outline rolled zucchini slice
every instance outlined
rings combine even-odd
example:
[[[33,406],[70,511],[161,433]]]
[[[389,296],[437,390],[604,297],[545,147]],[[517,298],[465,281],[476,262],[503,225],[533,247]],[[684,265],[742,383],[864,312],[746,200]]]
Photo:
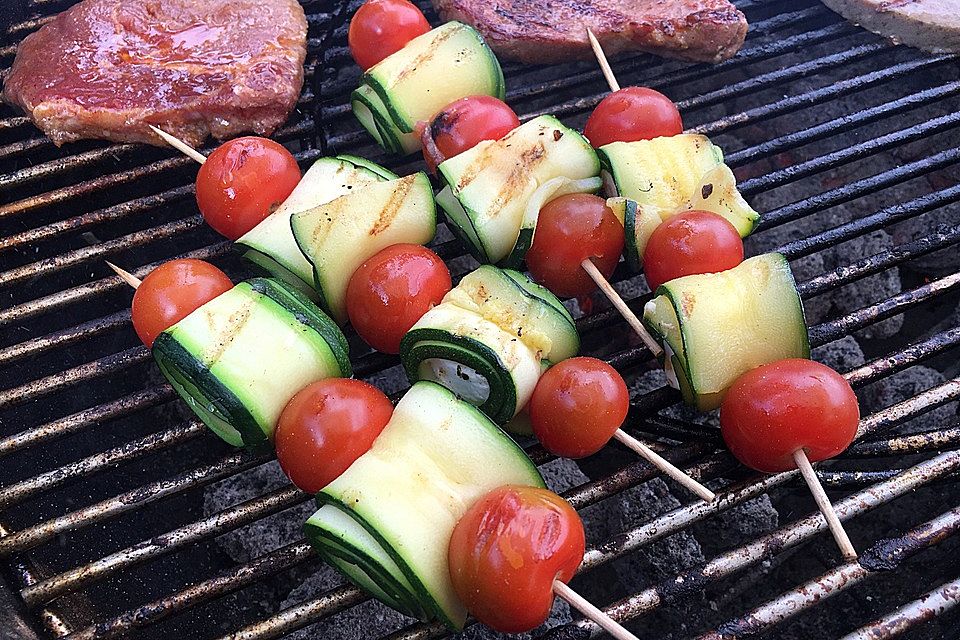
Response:
[[[410,381],[429,380],[441,384],[466,401],[477,406],[498,424],[506,424],[526,405],[540,376],[544,363],[555,362],[574,356],[579,349],[579,339],[573,319],[554,295],[519,272],[484,265],[468,275],[414,325],[401,342],[400,356]]]
[[[509,484],[543,487],[544,483],[535,466],[519,446],[473,406],[459,400],[445,388],[429,382],[417,382],[399,402],[388,424],[369,451],[356,460],[352,466],[316,496],[320,510],[305,524],[305,535],[323,553],[333,545],[340,559],[337,568],[350,567],[345,576],[391,606],[427,621],[439,620],[456,630],[463,628],[467,612],[456,595],[450,579],[447,555],[450,537],[458,520],[477,499],[496,487]]]
[[[598,152],[603,167],[602,174],[607,195],[627,199],[617,203],[623,210],[625,230],[625,256],[629,265],[636,270],[641,268],[644,249],[654,229],[663,221],[687,210],[706,210],[725,217],[744,238],[751,233],[759,217],[739,193],[733,173],[723,162],[723,152],[705,136],[697,134],[682,134],[634,142],[614,142],[600,148]]]
[[[647,329],[664,344],[664,365],[670,379],[679,389],[685,401],[701,410],[718,408],[727,390],[740,375],[753,368],[784,358],[809,358],[810,350],[802,303],[788,262],[781,254],[769,253],[748,259],[733,269],[718,273],[680,277],[661,285],[644,308],[643,322]]]
[[[593,179],[600,176],[600,164],[596,153],[584,137],[552,116],[543,115],[526,122],[497,141],[486,141],[441,163],[437,170],[446,185],[437,199],[460,238],[479,262],[517,267],[531,244],[537,214],[543,203],[563,192],[596,190],[602,184]],[[529,213],[528,208],[538,190],[549,184],[538,196]]]
[[[330,377],[350,377],[351,371],[346,340],[337,325],[296,289],[278,280],[258,278],[243,282],[203,305],[158,336],[153,346],[153,354],[161,371],[190,408],[208,427],[232,446],[259,446],[272,438],[280,413],[292,396],[311,382]]]
[[[388,151],[405,154],[420,150],[420,141],[414,130],[419,121],[428,121],[451,102],[461,98],[476,95],[487,95],[503,99],[505,94],[504,78],[497,58],[476,30],[460,22],[451,21],[411,40],[401,49],[367,71],[360,86],[352,95],[352,108],[357,118],[378,143]]]
[[[297,246],[290,227],[290,218],[295,213],[308,210],[327,203],[366,185],[381,181],[398,179],[396,175],[381,166],[358,157],[343,155],[318,159],[305,174],[293,191],[277,210],[236,241],[237,246],[243,251],[243,256],[267,275],[283,280],[314,296],[312,266]]]
[[[363,262],[388,246],[399,243],[425,244],[433,238],[436,230],[436,214],[432,188],[428,177],[423,172],[389,181],[373,182],[353,189],[347,194],[325,204],[293,214],[290,219],[293,236],[299,249],[312,266],[314,286],[320,298],[320,305],[341,325],[347,321],[345,296],[350,277]]]

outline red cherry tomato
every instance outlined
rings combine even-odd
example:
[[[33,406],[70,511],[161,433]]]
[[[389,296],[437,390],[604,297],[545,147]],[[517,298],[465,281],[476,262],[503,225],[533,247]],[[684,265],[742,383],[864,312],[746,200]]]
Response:
[[[554,597],[552,586],[554,580],[569,581],[581,563],[585,549],[585,537],[582,523],[576,511],[561,497],[545,489],[517,486],[505,486],[494,490],[476,502],[459,521],[451,537],[448,556],[452,582],[456,592],[467,608],[477,619],[496,630],[505,633],[519,633],[529,631],[541,625],[549,615]]]
[[[603,275],[609,279],[616,266],[624,245],[624,228],[602,198],[587,194],[569,194],[550,201],[539,213],[532,245],[526,255],[526,261],[532,275],[554,293],[562,297],[585,296],[597,287],[581,265],[582,260],[589,258]]]
[[[158,335],[207,302],[234,287],[228,276],[215,266],[197,259],[180,259],[166,262],[149,273],[143,280],[134,294],[132,304],[132,319],[135,330],[141,340],[147,347],[151,347]]]
[[[462,98],[450,104],[437,114],[424,132],[424,158],[431,172],[436,173],[436,168],[443,160],[457,155],[472,148],[483,140],[497,140],[519,126],[520,122],[515,112],[506,103],[494,97],[482,95]]]
[[[847,381],[839,374],[825,365],[806,359],[786,359],[756,368],[738,378],[728,391],[721,406],[720,416],[722,435],[729,449],[742,463],[759,471],[776,472],[797,468],[792,455],[799,449],[803,449],[812,463],[835,456],[846,449],[855,437],[859,420],[859,408],[856,396]]]
[[[353,379],[331,378],[312,383],[296,394],[286,406],[280,416],[275,434],[276,454],[282,469],[294,484],[307,493],[315,494],[343,473],[356,459],[369,450],[390,419],[394,408],[386,395],[375,387],[365,382]]]
[[[385,248],[362,264],[354,273],[349,281],[346,296],[348,316],[357,333],[370,345],[381,352],[394,354],[399,353],[400,341],[413,325],[433,306],[439,303],[452,286],[449,270],[439,256],[425,247],[409,244],[398,244]]]
[[[744,257],[743,243],[735,227],[722,216],[706,211],[689,211],[664,221],[651,234],[643,254],[643,269],[650,289],[654,290],[663,283],[682,276],[718,272],[733,268],[742,262]]]
[[[584,134],[596,148],[617,141],[627,142],[680,134],[683,130],[682,120],[676,105],[664,95],[652,89],[641,87],[626,87],[607,96],[598,104],[585,125]]]
[[[269,139],[250,136],[228,141],[211,153],[200,169],[196,181],[196,195],[199,208],[206,222],[217,232],[231,240],[236,240],[254,227],[277,208],[290,194],[297,185],[301,177],[299,166],[291,153],[281,145]]]
[[[369,0],[358,9],[350,23],[348,34],[348,42],[352,57],[364,71],[401,49],[412,39],[429,31],[431,27],[422,13],[417,7],[407,0]]]
[[[629,409],[629,392],[623,379],[617,371],[604,361],[589,357],[575,357],[560,362],[545,372],[539,380],[528,405],[533,432],[546,449],[554,454],[570,458],[581,458],[597,452],[606,444],[623,423]]]

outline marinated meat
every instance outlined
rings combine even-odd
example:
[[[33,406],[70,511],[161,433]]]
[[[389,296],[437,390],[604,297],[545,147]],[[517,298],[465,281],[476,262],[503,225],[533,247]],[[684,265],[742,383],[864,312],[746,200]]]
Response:
[[[223,139],[245,131],[268,135],[288,118],[302,88],[307,24],[303,10],[295,0],[83,0],[22,41],[2,94],[5,101],[22,108],[57,145],[82,138],[102,138],[119,141],[165,144],[145,126],[151,123],[197,147],[210,134]]]
[[[591,28],[608,55],[627,50],[640,50],[668,57],[705,62],[719,62],[733,56],[743,44],[748,27],[745,17],[729,0],[432,0],[443,19],[464,21],[476,27],[495,51],[503,57],[527,62],[542,63],[592,57],[585,29]]]
[[[955,0],[822,0],[824,4],[849,20],[875,33],[888,37],[894,41],[937,53],[960,52],[960,4]]]

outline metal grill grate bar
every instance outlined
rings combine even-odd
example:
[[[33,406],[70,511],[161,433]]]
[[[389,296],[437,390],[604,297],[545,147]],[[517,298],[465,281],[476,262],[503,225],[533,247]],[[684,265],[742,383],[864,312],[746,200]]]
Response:
[[[870,624],[846,636],[840,640],[880,640],[901,634],[916,624],[927,621],[957,606],[960,601],[960,578],[947,583]]]

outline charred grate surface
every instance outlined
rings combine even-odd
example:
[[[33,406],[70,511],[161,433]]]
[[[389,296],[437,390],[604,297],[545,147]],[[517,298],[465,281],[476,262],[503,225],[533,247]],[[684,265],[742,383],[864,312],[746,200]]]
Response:
[[[638,55],[613,61],[621,83],[652,85],[678,100],[688,129],[708,134],[725,150],[746,195],[764,215],[760,230],[746,242],[749,254],[778,249],[790,258],[804,298],[816,357],[847,374],[865,408],[859,440],[844,456],[820,468],[863,559],[860,564],[842,564],[795,472],[763,477],[746,473],[720,448],[715,420],[682,409],[646,352],[602,300],[578,323],[587,348],[625,372],[633,394],[628,429],[721,493],[709,506],[662,482],[651,468],[613,446],[579,465],[552,460],[537,446],[530,453],[585,518],[590,545],[577,586],[644,637],[699,638],[771,637],[938,638],[954,632],[960,460],[960,350],[960,179],[960,76],[956,59],[894,46],[850,25],[813,0],[740,0],[752,28],[741,54],[718,66],[689,65]],[[203,226],[193,202],[193,163],[167,150],[87,141],[57,149],[19,114],[0,106],[0,561],[15,604],[0,597],[0,612],[19,606],[40,637],[255,638],[293,637],[422,639],[445,636],[444,630],[400,619],[325,572],[298,531],[310,498],[284,483],[270,457],[231,450],[184,412],[129,326],[129,292],[102,264],[108,258],[142,275],[157,263],[182,254],[211,259],[237,279],[245,272],[228,245]],[[278,134],[306,165],[324,152],[347,152],[385,160],[350,116],[346,98],[358,79],[345,44],[346,20],[359,1],[303,0],[310,24],[307,82],[297,112]],[[594,63],[538,67],[505,64],[510,101],[524,118],[550,111],[579,127],[606,89]],[[0,78],[6,75],[18,42],[71,0],[16,0],[0,15]],[[357,374],[396,393],[404,386],[396,359],[372,353],[350,335]],[[555,628],[536,637],[585,638],[597,630],[560,610]],[[442,228],[435,246],[459,276],[474,264]],[[650,296],[642,280],[620,271],[616,284],[637,310]],[[401,173],[418,166],[410,159],[386,162]],[[471,638],[495,637],[474,627]]]

